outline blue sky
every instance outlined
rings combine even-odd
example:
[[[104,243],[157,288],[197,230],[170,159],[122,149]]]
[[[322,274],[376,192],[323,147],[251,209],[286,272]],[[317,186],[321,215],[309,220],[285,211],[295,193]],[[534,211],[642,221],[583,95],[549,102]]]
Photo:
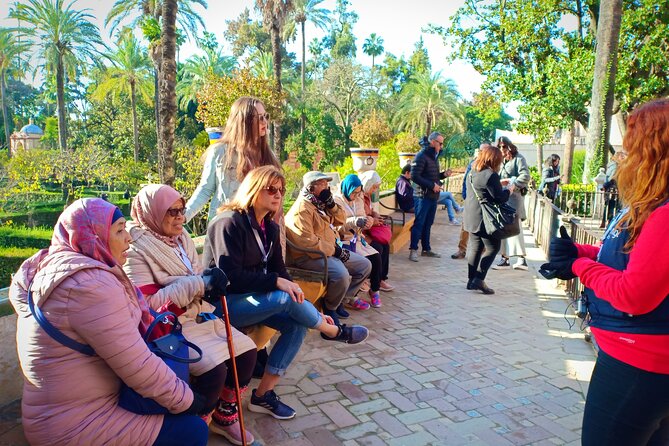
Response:
[[[441,1],[433,0],[391,1],[386,0],[351,0],[352,8],[360,17],[354,28],[358,50],[357,60],[366,66],[371,66],[371,58],[362,53],[362,43],[372,32],[383,37],[385,50],[397,56],[408,56],[413,52],[414,46],[422,35],[431,60],[433,71],[441,71],[443,76],[454,80],[463,98],[471,98],[472,92],[478,92],[484,77],[475,71],[471,65],[461,61],[449,62],[447,58],[450,51],[437,36],[421,33],[421,29],[431,23],[447,26],[450,22],[450,18],[461,4],[462,0]],[[229,51],[223,36],[226,20],[235,18],[247,7],[253,10],[254,0],[208,0],[209,5],[207,9],[201,11],[208,31],[214,32],[219,42],[224,45],[225,52]],[[108,39],[109,31],[104,29],[104,18],[113,4],[113,0],[79,0],[74,4],[78,8],[90,8],[104,37]],[[0,26],[15,26],[17,22],[6,19],[10,5],[10,1],[0,1]],[[181,49],[179,59],[183,60],[198,51],[193,43],[188,42]],[[322,37],[325,33],[308,23],[306,28],[307,42],[316,37]],[[288,45],[288,50],[294,52],[300,58],[301,50],[299,37],[294,43]],[[335,0],[324,0],[322,7],[333,10],[335,6]],[[377,63],[382,61],[384,57],[379,57]]]

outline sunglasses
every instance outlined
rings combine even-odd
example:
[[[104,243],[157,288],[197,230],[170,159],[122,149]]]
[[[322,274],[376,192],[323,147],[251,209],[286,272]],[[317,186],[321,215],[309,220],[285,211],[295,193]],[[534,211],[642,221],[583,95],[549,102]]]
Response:
[[[270,117],[269,113],[266,113],[262,114],[257,114],[256,116],[258,117],[259,121],[269,122]]]
[[[265,190],[271,195],[275,195],[279,192],[281,196],[284,196],[286,192],[286,188],[284,187],[278,188],[274,186],[269,186],[262,188]]]
[[[185,215],[186,210],[183,206],[182,208],[171,208],[166,211],[166,214],[172,217],[177,217],[181,215]]]

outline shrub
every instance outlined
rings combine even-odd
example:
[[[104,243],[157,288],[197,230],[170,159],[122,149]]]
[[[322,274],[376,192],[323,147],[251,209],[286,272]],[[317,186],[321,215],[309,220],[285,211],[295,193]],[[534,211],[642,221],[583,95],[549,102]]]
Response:
[[[586,152],[585,150],[576,150],[573,155],[572,167],[572,171],[570,179],[569,178],[570,183],[580,184],[582,181],[582,177],[584,168]]]
[[[0,226],[0,246],[6,247],[27,248],[32,248],[41,249],[49,247],[53,229],[46,227],[38,227],[34,228],[10,226]]]
[[[403,132],[396,135],[395,140],[395,150],[399,153],[418,153],[421,148],[419,144],[419,139],[412,134],[408,132]]]
[[[358,122],[352,124],[352,128],[351,139],[356,142],[362,147],[367,148],[377,148],[383,143],[391,139],[393,135],[385,116],[376,113],[376,111],[372,111],[370,115]]]
[[[0,287],[6,287],[10,285],[11,281],[11,275],[15,273],[23,262],[25,260],[33,255],[38,249],[32,248],[0,247]]]

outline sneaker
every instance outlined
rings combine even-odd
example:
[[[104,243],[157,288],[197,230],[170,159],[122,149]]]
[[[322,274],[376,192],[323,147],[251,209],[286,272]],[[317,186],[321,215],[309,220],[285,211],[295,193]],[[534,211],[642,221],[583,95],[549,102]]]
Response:
[[[356,310],[362,311],[367,310],[370,308],[370,304],[366,302],[361,299],[356,299],[348,305],[350,306],[350,307]]]
[[[412,249],[413,250],[410,250],[409,260],[414,262],[418,262],[419,261],[417,251]]]
[[[461,224],[461,222],[456,219],[449,221],[449,225],[458,226],[462,225]]]
[[[493,265],[492,268],[494,270],[501,270],[508,269],[511,267],[509,262],[509,258],[501,257],[497,264]]]
[[[257,396],[256,389],[253,389],[250,401],[249,400],[248,409],[253,412],[259,413],[268,414],[277,419],[284,420],[293,418],[296,414],[295,410],[280,401],[280,399],[273,390],[269,390],[261,397]]]
[[[512,268],[515,270],[521,270],[526,271],[528,270],[528,266],[524,257],[519,257],[519,258],[516,263],[513,264]]]
[[[484,294],[489,295],[491,294],[495,294],[495,291],[487,286],[484,281],[478,278],[473,278],[468,286],[472,287],[467,289],[470,289],[479,290]]]
[[[232,444],[240,446],[244,444],[242,440],[240,427],[240,423],[238,421],[231,425],[226,426],[218,423],[213,419],[209,427],[211,431],[224,437]],[[245,429],[246,444],[252,444],[255,440],[253,435],[249,431]]]
[[[455,210],[456,214],[460,214],[464,211],[464,207],[460,207],[456,209]]]
[[[382,280],[380,283],[380,291],[389,292],[394,290],[396,288],[385,280]]]
[[[370,283],[369,279],[365,279],[362,284],[359,290],[361,292],[368,292],[370,289]]]
[[[341,319],[345,319],[350,317],[350,315],[348,311],[346,311],[343,304],[341,304],[337,307],[336,312],[337,316]]]
[[[379,308],[382,306],[380,296],[378,292],[376,292],[370,291],[369,293],[371,304],[371,306],[375,308]]]
[[[339,333],[336,337],[332,338],[328,337],[321,333],[321,337],[326,340],[334,341],[338,341],[351,344],[355,344],[359,343],[363,341],[368,337],[369,333],[368,329],[366,327],[359,325],[353,325],[349,327],[345,324],[344,324],[339,327],[340,329]]]
[[[441,255],[431,250],[427,251],[423,251],[421,252],[421,256],[429,257],[434,258],[441,258]]]
[[[461,259],[465,258],[466,254],[466,252],[464,251],[459,251],[451,255],[451,258],[454,259]]]

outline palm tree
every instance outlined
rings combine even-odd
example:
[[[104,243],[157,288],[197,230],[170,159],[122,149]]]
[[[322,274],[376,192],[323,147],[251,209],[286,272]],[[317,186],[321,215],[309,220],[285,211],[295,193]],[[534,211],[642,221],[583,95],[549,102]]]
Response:
[[[258,78],[265,79],[271,79],[274,77],[273,64],[273,58],[271,54],[266,52],[260,51],[254,51],[251,55],[248,62],[249,62],[250,69],[253,76]]]
[[[272,51],[274,66],[275,89],[278,94],[282,92],[281,77],[282,50],[281,39],[286,20],[293,7],[293,0],[256,0],[256,8],[262,12],[264,26],[270,32],[272,44]],[[275,121],[273,126],[274,138],[274,150],[279,153],[282,145],[281,140],[280,123]]]
[[[19,55],[28,50],[29,46],[28,42],[22,42],[17,38],[16,34],[5,28],[0,28],[0,96],[6,142],[9,155],[11,156],[10,133],[9,125],[10,121],[8,114],[6,100],[6,74],[14,68],[18,67],[16,60]]]
[[[369,38],[366,39],[362,47],[364,53],[372,57],[372,69],[374,69],[375,63],[375,57],[383,54],[384,50],[383,43],[384,43],[384,39],[376,34],[377,33],[372,33]]]
[[[50,75],[55,75],[56,81],[59,139],[59,146],[63,151],[67,150],[67,132],[66,109],[64,97],[65,93],[66,73],[71,80],[75,78],[77,67],[85,72],[84,60],[94,60],[99,53],[98,47],[104,47],[98,27],[90,21],[95,17],[88,13],[89,9],[78,11],[73,9],[74,0],[65,5],[63,0],[27,0],[27,4],[21,4],[15,3],[8,16],[26,24],[16,29],[27,36],[31,45],[35,48],[43,66]]]
[[[439,71],[434,76],[427,72],[419,72],[413,76],[401,92],[395,115],[394,124],[401,130],[417,133],[425,129],[425,134],[429,135],[438,121],[446,120],[449,126],[458,131],[464,131],[464,112],[458,101],[459,97],[454,81],[447,79],[443,79]]]
[[[222,56],[220,49],[216,49],[204,48],[205,55],[194,55],[187,60],[181,69],[181,78],[176,88],[177,95],[179,98],[179,106],[183,111],[188,108],[189,103],[196,101],[197,93],[201,90],[205,83],[208,75],[213,74],[220,76],[229,74],[236,68],[237,62],[235,58],[231,56]]]
[[[161,43],[162,52],[161,56],[162,62],[159,81],[160,118],[159,161],[159,171],[162,183],[172,185],[175,178],[175,170],[173,152],[176,116],[177,112],[176,93],[176,55],[177,39],[176,26],[178,6],[178,0],[163,0]]]
[[[109,94],[114,100],[122,94],[130,94],[133,122],[134,152],[134,159],[137,163],[139,156],[139,135],[137,111],[137,94],[145,101],[150,103],[154,93],[151,64],[146,51],[134,36],[131,29],[125,28],[120,34],[116,51],[106,55],[112,64],[111,68],[105,70],[103,79],[94,92],[93,99],[104,100]]]

